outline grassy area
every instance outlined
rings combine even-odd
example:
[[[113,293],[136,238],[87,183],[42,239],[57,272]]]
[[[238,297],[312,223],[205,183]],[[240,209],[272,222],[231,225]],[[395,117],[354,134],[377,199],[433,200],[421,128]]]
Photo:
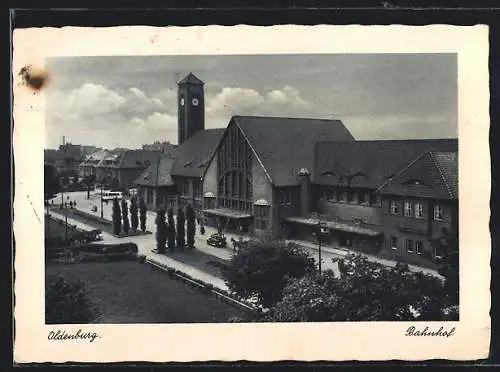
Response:
[[[46,275],[61,275],[67,280],[82,280],[88,282],[92,300],[102,313],[99,323],[113,324],[136,323],[196,323],[225,322],[230,318],[235,316],[242,317],[246,314],[238,308],[201,292],[169,277],[166,273],[147,264],[143,264],[133,261],[113,261],[70,264],[54,264],[48,263],[46,267]]]
[[[45,216],[45,238],[52,238],[59,237],[64,238],[65,234],[65,225],[64,221],[58,220],[60,221],[54,219],[50,217]],[[68,237],[75,233],[80,232],[80,230],[73,226],[69,224],[68,227]]]

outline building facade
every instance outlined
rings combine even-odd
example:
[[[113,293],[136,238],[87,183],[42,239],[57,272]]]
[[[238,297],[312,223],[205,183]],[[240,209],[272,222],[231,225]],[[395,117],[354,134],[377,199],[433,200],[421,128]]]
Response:
[[[336,247],[357,250],[383,257],[421,264],[430,264],[444,253],[435,251],[430,242],[443,234],[458,231],[458,140],[454,139],[356,141],[341,121],[303,118],[233,116],[225,128],[204,130],[204,83],[192,73],[178,83],[178,144],[174,150],[149,166],[135,182],[150,209],[164,206],[175,210],[189,204],[193,205],[199,218],[207,225],[217,226],[224,231],[242,232],[262,237],[318,241]]]

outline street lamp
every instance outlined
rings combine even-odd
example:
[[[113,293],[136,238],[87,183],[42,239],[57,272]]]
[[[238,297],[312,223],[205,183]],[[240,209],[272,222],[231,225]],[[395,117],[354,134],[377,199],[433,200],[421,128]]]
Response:
[[[104,181],[101,181],[100,199],[101,205],[101,219],[103,219],[103,189]]]
[[[319,221],[317,224],[317,233],[316,233],[318,245],[319,272],[320,276],[322,272],[322,264],[321,247],[322,249],[321,243],[321,239],[322,229],[327,225],[323,222]]]

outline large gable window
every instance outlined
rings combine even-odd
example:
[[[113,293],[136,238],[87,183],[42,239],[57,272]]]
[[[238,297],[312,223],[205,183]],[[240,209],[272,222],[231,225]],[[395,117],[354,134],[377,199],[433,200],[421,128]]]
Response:
[[[247,142],[236,125],[231,125],[228,129],[217,152],[218,178],[218,189],[219,203],[221,207],[245,211],[250,212],[252,208],[252,152]]]

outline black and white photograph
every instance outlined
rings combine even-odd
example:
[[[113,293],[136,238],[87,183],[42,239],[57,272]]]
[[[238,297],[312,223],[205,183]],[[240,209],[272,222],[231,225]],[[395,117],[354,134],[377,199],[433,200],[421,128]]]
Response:
[[[143,323],[356,321],[373,320],[458,320],[458,196],[457,61],[456,54],[419,54],[308,55],[85,57],[50,59],[46,64],[54,82],[47,94],[45,168],[46,322],[51,323]]]
[[[286,324],[402,323],[401,337],[453,339],[463,315],[463,255],[459,229],[463,227],[459,212],[459,158],[460,105],[459,52],[388,52],[352,53],[260,53],[68,55],[45,57],[42,66],[27,63],[17,75],[22,84],[43,102],[43,212],[39,216],[43,224],[43,320],[49,341],[98,343],[101,336],[96,325],[165,325],[228,324],[253,327]]]

